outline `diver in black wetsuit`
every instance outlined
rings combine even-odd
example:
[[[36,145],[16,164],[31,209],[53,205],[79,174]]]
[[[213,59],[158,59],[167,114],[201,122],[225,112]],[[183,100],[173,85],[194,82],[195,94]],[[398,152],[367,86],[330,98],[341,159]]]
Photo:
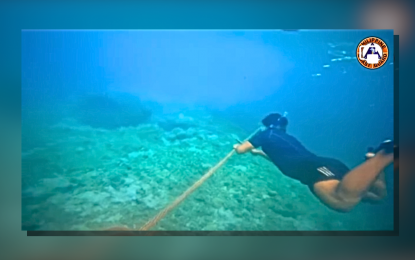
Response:
[[[242,154],[250,151],[254,154],[261,155],[275,164],[283,174],[299,181],[308,186],[313,194],[325,205],[339,212],[348,212],[361,201],[368,202],[376,202],[382,200],[386,195],[386,188],[384,172],[383,169],[393,162],[393,142],[388,140],[384,142],[377,148],[366,154],[366,162],[351,170],[339,160],[317,156],[309,151],[294,137],[286,133],[286,128],[288,124],[287,118],[277,113],[266,116],[262,121],[266,129],[259,132],[247,141],[241,144],[234,145],[235,152]],[[262,147],[262,151],[257,149],[258,147]]]

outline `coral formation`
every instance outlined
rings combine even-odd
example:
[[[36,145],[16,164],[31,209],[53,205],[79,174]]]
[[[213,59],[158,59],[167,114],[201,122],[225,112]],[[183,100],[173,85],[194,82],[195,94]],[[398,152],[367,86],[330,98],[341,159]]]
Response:
[[[23,182],[23,230],[103,230],[113,227],[118,230],[138,229],[181,194],[228,153],[237,139],[244,139],[249,133],[204,113],[184,113],[158,115],[156,120],[150,123],[114,129],[95,128],[75,121],[65,120],[49,129],[50,140],[42,147],[27,152],[22,156]],[[295,181],[282,175],[274,165],[260,157],[247,154],[233,157],[197,190],[155,226],[152,230],[246,230],[324,230],[371,229],[371,224],[360,221],[359,213],[346,216],[329,210],[310,194],[308,189]],[[103,106],[117,108],[116,104],[111,102]]]

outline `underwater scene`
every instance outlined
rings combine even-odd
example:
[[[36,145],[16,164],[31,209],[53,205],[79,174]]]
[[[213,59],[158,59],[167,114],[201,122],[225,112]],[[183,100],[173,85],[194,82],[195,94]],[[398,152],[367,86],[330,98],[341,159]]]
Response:
[[[286,132],[295,137],[310,151],[320,156],[336,158],[352,169],[364,162],[368,147],[377,145],[387,138],[393,138],[393,30],[223,30],[23,30],[22,35],[22,157],[21,161],[22,183],[22,230],[61,231],[87,231],[117,229],[139,229],[176,200],[209,171],[213,174],[151,226],[151,230],[192,231],[318,231],[394,230],[393,166],[385,169],[387,197],[380,203],[361,203],[348,213],[335,211],[326,206],[302,183],[283,174],[276,165],[262,157],[249,153],[242,154],[232,153],[235,145],[252,135],[262,126],[261,120],[270,113],[287,113],[289,124]],[[363,39],[371,36],[381,38],[388,46],[389,58],[381,68],[372,70],[364,67],[356,59],[356,49]]]

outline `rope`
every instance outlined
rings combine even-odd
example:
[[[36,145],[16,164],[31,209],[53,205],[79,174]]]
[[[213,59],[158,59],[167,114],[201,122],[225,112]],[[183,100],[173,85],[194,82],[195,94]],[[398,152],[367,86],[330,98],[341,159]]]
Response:
[[[210,177],[235,153],[234,149],[226,155],[220,162],[213,167],[195,183],[174,201],[168,206],[158,213],[155,217],[150,220],[143,226],[138,230],[143,231],[144,231],[148,230],[153,227],[165,216],[183,201],[193,192],[199,187]],[[253,132],[247,139],[246,137],[245,141],[249,139],[254,135],[260,130],[260,128]]]

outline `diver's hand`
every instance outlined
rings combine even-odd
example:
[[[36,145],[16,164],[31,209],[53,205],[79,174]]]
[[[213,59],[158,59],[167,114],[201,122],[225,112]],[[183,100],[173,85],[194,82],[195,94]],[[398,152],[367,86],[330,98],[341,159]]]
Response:
[[[252,149],[251,152],[253,155],[258,156],[258,155],[263,157],[268,160],[271,161],[270,159],[262,150],[258,149]]]
[[[260,155],[261,153],[262,152],[258,149],[252,149],[251,152],[253,155]]]
[[[233,147],[235,149],[236,149],[241,145],[239,144],[234,144]]]

